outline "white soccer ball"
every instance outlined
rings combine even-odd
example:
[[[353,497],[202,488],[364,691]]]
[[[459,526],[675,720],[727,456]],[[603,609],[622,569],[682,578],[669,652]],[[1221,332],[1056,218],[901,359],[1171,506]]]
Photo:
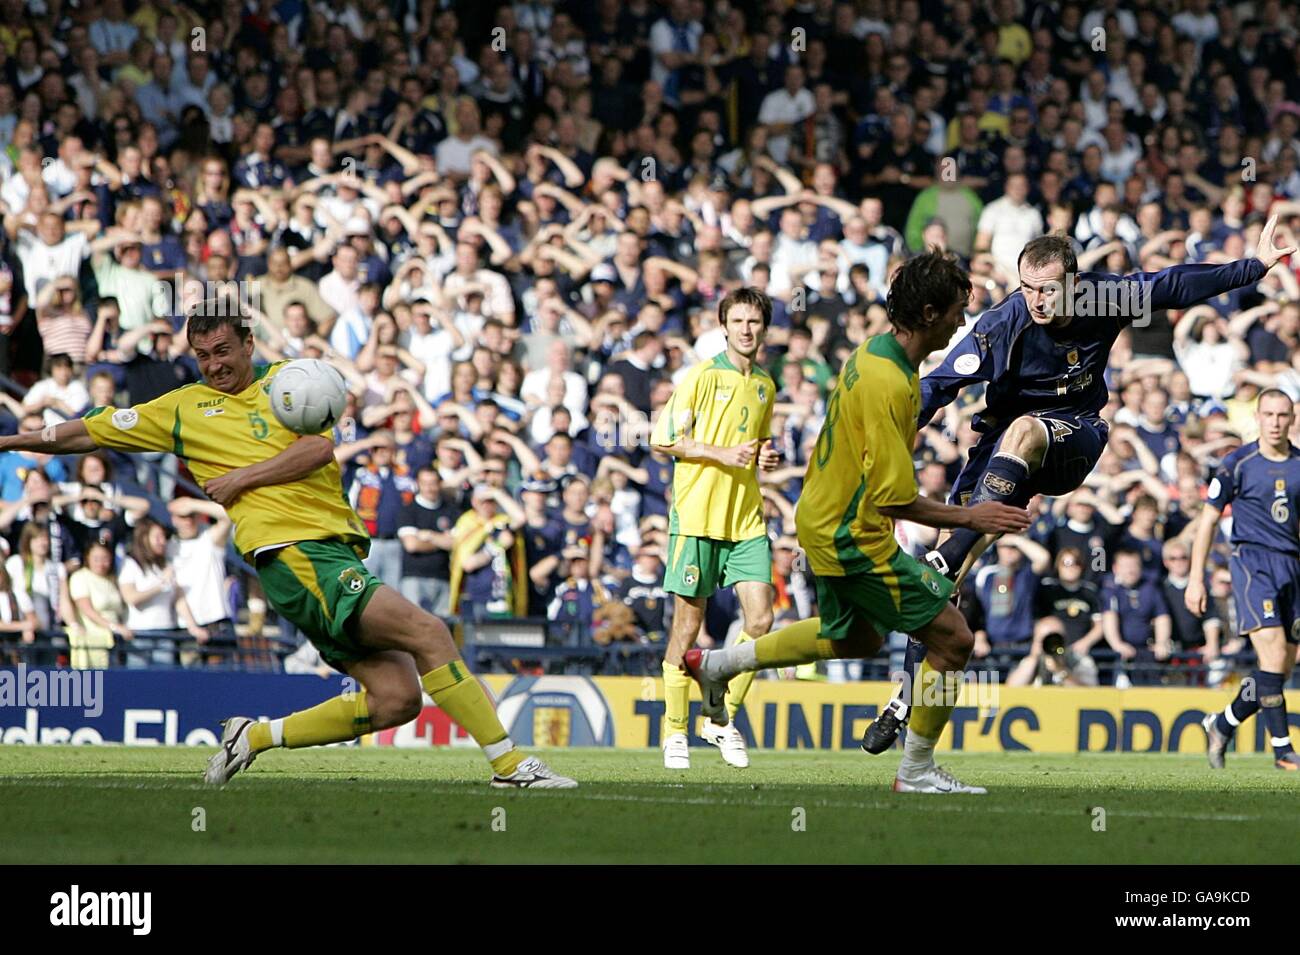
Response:
[[[278,421],[290,430],[300,434],[317,434],[333,426],[344,411],[348,392],[346,382],[340,372],[326,362],[316,359],[299,359],[288,362],[276,373],[271,383],[269,397],[272,410]]]

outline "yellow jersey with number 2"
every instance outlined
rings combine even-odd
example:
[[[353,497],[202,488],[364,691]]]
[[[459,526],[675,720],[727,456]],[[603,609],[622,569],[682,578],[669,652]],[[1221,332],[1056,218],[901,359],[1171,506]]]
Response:
[[[654,445],[670,446],[687,436],[698,442],[726,448],[769,437],[776,386],[765,370],[753,365],[750,375],[742,374],[724,353],[698,364],[688,371],[661,413],[651,438]],[[748,468],[735,468],[704,461],[675,460],[669,533],[725,541],[743,541],[766,534],[756,469],[757,455]]]
[[[797,535],[815,575],[839,577],[884,568],[898,549],[892,520],[881,513],[879,508],[909,504],[918,494],[912,455],[921,403],[918,373],[893,334],[878,334],[862,344],[848,358],[832,393],[796,510]]]
[[[231,470],[260,463],[280,453],[300,436],[281,425],[271,410],[268,395],[272,378],[282,363],[257,367],[254,382],[238,394],[226,394],[204,384],[185,385],[149,402],[127,409],[100,407],[88,412],[83,421],[96,445],[131,452],[154,451],[173,453],[184,460],[200,485]],[[332,461],[299,481],[257,488],[240,495],[228,509],[235,526],[235,545],[244,556],[268,545],[305,541],[335,539],[368,549],[370,536],[343,493],[339,464]],[[321,434],[332,439],[331,430]]]

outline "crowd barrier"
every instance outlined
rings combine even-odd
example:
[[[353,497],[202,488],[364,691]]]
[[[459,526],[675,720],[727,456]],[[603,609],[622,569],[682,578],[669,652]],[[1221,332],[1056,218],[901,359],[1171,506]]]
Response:
[[[347,678],[184,670],[55,671],[20,668],[0,669],[0,742],[5,744],[116,743],[131,745],[210,745],[216,742],[220,719],[235,714],[269,718],[307,707],[352,687]],[[1012,688],[974,680],[963,691],[939,748],[971,752],[1203,752],[1205,738],[1199,724],[1205,713],[1219,710],[1232,698],[1233,688]],[[640,748],[660,746],[664,706],[661,680],[649,677],[526,676],[487,675],[480,679],[496,699],[499,714],[515,741],[528,746],[601,746]],[[852,749],[895,687],[885,682],[830,683],[756,679],[736,722],[753,749]],[[473,744],[462,731],[426,699],[424,711],[410,724],[367,736],[363,744],[411,747]],[[1263,722],[1253,719],[1235,743],[1242,753],[1268,750]],[[1287,692],[1293,738],[1300,744],[1300,691]],[[692,717],[697,719],[699,702],[693,700]]]

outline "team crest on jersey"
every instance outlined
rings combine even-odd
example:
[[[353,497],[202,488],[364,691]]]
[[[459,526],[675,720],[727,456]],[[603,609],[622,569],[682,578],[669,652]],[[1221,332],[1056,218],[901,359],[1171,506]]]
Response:
[[[133,428],[138,424],[139,418],[138,412],[132,409],[117,410],[112,416],[111,420],[114,426],[123,431],[129,430]]]
[[[698,582],[700,573],[698,566],[692,565],[688,565],[685,569],[683,579],[685,586],[692,587]]]
[[[1015,484],[1009,480],[993,474],[985,474],[983,479],[985,486],[995,493],[1004,496],[1008,496],[1012,494],[1015,489]]]
[[[362,574],[356,568],[348,568],[340,573],[338,580],[349,592],[354,594],[359,593],[365,588],[365,580]]]
[[[1272,600],[1264,600],[1262,604],[1264,616],[1269,617],[1274,616],[1274,604]]]
[[[757,396],[760,403],[765,403],[766,397],[765,385],[759,384],[757,388]]]
[[[1071,349],[1066,356],[1067,363],[1072,366],[1079,365],[1079,353],[1078,349]]]
[[[1286,483],[1285,479],[1277,479],[1275,482],[1275,492],[1279,495],[1285,495],[1286,491]]]
[[[938,583],[933,577],[928,570],[922,572],[922,582],[937,596],[941,596],[941,589]]]

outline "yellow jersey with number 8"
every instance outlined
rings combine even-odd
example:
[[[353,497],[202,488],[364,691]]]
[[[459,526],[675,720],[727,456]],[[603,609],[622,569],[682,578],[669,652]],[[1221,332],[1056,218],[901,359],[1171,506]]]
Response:
[[[918,495],[912,456],[921,404],[918,373],[893,334],[878,334],[862,344],[848,358],[831,396],[796,510],[797,534],[813,572],[819,576],[845,576],[884,567],[898,550],[893,521],[878,509],[911,503]]]
[[[733,447],[755,439],[768,439],[776,389],[773,379],[762,369],[754,365],[749,375],[742,374],[724,352],[711,360],[699,363],[687,373],[661,413],[652,436],[652,445],[671,446],[683,437],[714,446]],[[706,461],[675,459],[669,533],[728,541],[741,541],[765,535],[762,501],[757,480],[757,453],[749,468],[733,468]]]
[[[191,384],[174,390],[154,400],[125,410],[99,406],[83,418],[91,438],[100,446],[131,452],[155,451],[173,453],[184,460],[199,484],[238,468],[258,464],[280,453],[300,437],[279,423],[269,405],[270,382],[282,363],[257,367],[254,382],[238,394],[226,394],[204,384]],[[369,534],[344,495],[339,465],[333,461],[297,482],[256,488],[239,496],[228,509],[235,526],[235,546],[244,556],[269,545],[301,541],[336,539],[369,550]],[[332,440],[331,430],[321,434]]]

